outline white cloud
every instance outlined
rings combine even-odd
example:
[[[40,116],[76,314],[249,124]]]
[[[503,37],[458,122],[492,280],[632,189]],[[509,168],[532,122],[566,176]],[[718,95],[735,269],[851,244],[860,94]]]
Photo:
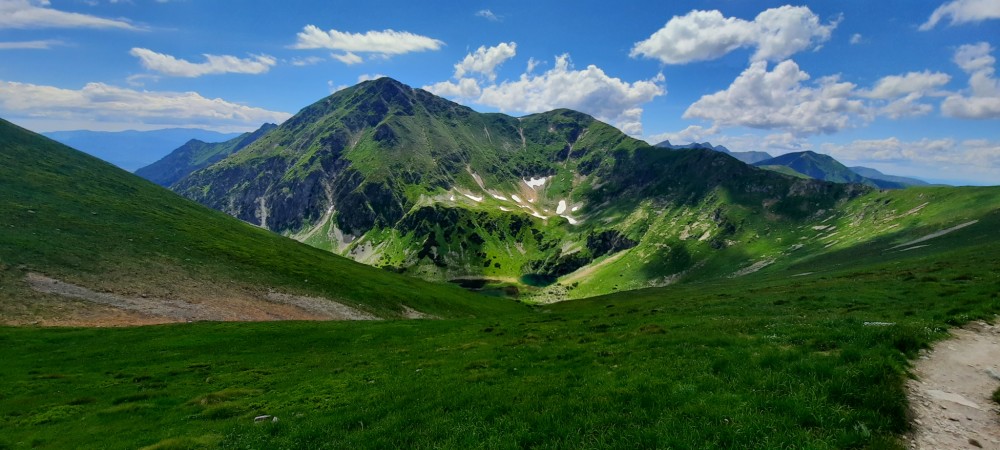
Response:
[[[951,81],[950,75],[938,72],[925,71],[919,72],[910,72],[904,75],[894,75],[881,78],[871,89],[858,91],[858,95],[864,97],[875,100],[878,104],[878,113],[893,119],[925,115],[933,111],[933,106],[920,102],[927,95],[940,96],[944,95],[940,88]]]
[[[754,62],[725,90],[702,97],[685,111],[683,118],[697,118],[711,120],[715,126],[740,126],[762,129],[776,129],[800,135],[831,133],[871,120],[871,111],[862,101],[852,98],[856,86],[852,83],[839,81],[837,76],[822,77],[810,86],[802,84],[811,78],[806,72],[800,70],[795,61],[787,60],[776,65],[772,71],[767,71],[767,63],[763,61]]]
[[[555,58],[554,68],[540,74],[524,73],[515,81],[506,80],[499,84],[493,83],[485,86],[473,85],[469,78],[463,78],[455,82],[442,82],[423,87],[431,92],[497,108],[504,112],[519,113],[536,113],[561,108],[568,108],[590,114],[603,121],[610,122],[630,135],[642,135],[641,112],[641,105],[667,92],[662,85],[664,77],[660,74],[649,80],[642,80],[631,83],[610,76],[593,64],[582,70],[575,70],[570,61],[569,55],[564,54]]]
[[[32,49],[49,49],[55,46],[65,45],[64,42],[57,40],[35,40],[33,41],[0,42],[0,50]]]
[[[664,141],[669,141],[673,144],[683,145],[688,143],[708,141],[712,137],[718,136],[719,129],[715,127],[706,128],[699,125],[691,125],[678,132],[670,132],[651,135],[644,138],[645,141],[653,145],[660,143]]]
[[[513,42],[508,43],[501,43],[496,46],[490,47],[480,46],[474,53],[470,53],[460,62],[455,65],[455,69],[454,78],[461,79],[467,74],[479,74],[485,77],[490,81],[494,81],[496,78],[495,69],[505,61],[515,56],[517,43]]]
[[[488,9],[484,9],[476,12],[475,16],[487,19],[487,20],[496,22],[501,20],[502,18],[494,13]]]
[[[529,73],[533,72],[536,67],[540,64],[543,63],[533,58],[535,57],[529,57],[529,59],[527,63],[526,72]]]
[[[926,94],[948,83],[952,79],[949,75],[938,72],[930,72],[925,70],[921,72],[910,72],[904,75],[896,75],[884,77],[877,81],[874,87],[870,90],[864,92],[863,95],[870,98],[883,99],[888,99],[903,96],[914,93]]]
[[[141,65],[147,69],[155,71],[168,76],[185,77],[197,77],[205,75],[230,73],[257,74],[265,73],[276,64],[275,58],[265,55],[255,55],[251,58],[244,59],[233,56],[205,54],[206,62],[200,63],[194,63],[168,55],[143,48],[132,48],[130,54],[140,59]]]
[[[933,12],[926,22],[918,28],[922,31],[927,31],[934,28],[940,21],[946,18],[950,19],[950,24],[953,25],[974,22],[978,22],[990,19],[1000,19],[1000,3],[996,0],[953,0],[938,7]]]
[[[361,63],[363,60],[362,58],[354,53],[350,52],[347,52],[343,54],[337,54],[335,53],[331,54],[331,57],[347,65],[352,65]]]
[[[48,0],[1,0],[0,5],[0,29],[28,29],[51,28],[87,28],[106,29],[139,30],[141,29],[124,20],[103,18],[91,15],[62,11],[51,8]]]
[[[864,39],[862,35],[858,33],[856,33],[851,36],[849,43],[853,45],[857,45],[863,43]]]
[[[482,94],[482,90],[477,80],[470,78],[462,78],[456,82],[444,81],[425,86],[424,89],[437,95],[450,98],[469,99],[473,99],[477,98]]]
[[[821,149],[839,159],[864,162],[873,161],[901,162],[906,161],[924,164],[945,164],[986,167],[996,169],[1000,168],[1000,142],[977,139],[972,139],[960,141],[952,138],[936,139],[923,139],[915,141],[904,141],[894,137],[877,140],[857,140],[845,145],[822,144]]]
[[[762,12],[752,21],[732,17],[726,18],[717,10],[706,11],[694,10],[683,16],[675,16],[668,21],[665,26],[643,41],[636,43],[629,56],[653,58],[667,64],[685,64],[691,62],[716,59],[739,48],[756,47],[752,60],[757,61],[764,60],[775,61],[783,59],[803,50],[816,47],[830,38],[832,31],[839,24],[835,21],[824,25],[807,6],[795,7],[786,5],[778,8],[768,9]]]
[[[373,53],[387,56],[403,54],[412,52],[435,51],[440,49],[445,43],[436,39],[407,32],[401,32],[390,29],[382,31],[369,31],[365,33],[353,33],[334,30],[324,31],[313,25],[306,25],[303,30],[297,34],[297,42],[291,47],[297,49],[325,49],[359,53]]]
[[[309,66],[317,64],[325,60],[321,57],[313,56],[302,58],[293,58],[290,63],[294,66],[300,67],[305,66]]]
[[[170,126],[194,126],[219,130],[241,130],[254,129],[264,122],[282,122],[291,116],[287,113],[272,111],[230,102],[219,98],[206,98],[195,92],[155,92],[123,88],[100,83],[89,83],[79,90],[17,82],[0,81],[0,115],[23,122],[37,123],[39,127],[51,129],[108,129],[110,124],[131,124],[124,127],[142,128]]]
[[[995,76],[995,68],[996,60],[992,55],[993,48],[986,41],[977,44],[963,45],[956,51],[954,62],[969,75],[969,85],[966,96],[962,93],[955,93],[947,97],[941,104],[941,110],[946,116],[977,119],[1000,118],[1000,81]]]

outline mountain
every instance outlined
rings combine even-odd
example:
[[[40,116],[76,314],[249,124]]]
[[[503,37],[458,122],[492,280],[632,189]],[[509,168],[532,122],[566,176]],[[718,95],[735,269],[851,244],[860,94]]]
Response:
[[[897,189],[905,187],[903,184],[887,180],[867,178],[853,171],[829,155],[820,154],[810,151],[789,153],[757,162],[753,165],[764,168],[785,167],[811,178],[838,183],[857,183],[885,189]]]
[[[196,139],[192,139],[163,158],[149,165],[136,170],[135,174],[167,188],[180,179],[195,171],[206,167],[244,148],[257,140],[268,132],[278,126],[274,124],[264,124],[257,131],[245,133],[227,141],[216,143],[208,143]]]
[[[733,157],[747,164],[753,164],[759,161],[772,158],[769,153],[757,151],[733,152],[721,145],[713,146],[710,142],[698,143],[692,143],[684,145],[672,145],[668,139],[655,145],[655,147],[673,149],[671,150],[692,149],[705,149],[712,150],[728,154]]]
[[[681,277],[698,278],[725,269],[708,261],[739,252],[738,248],[765,230],[801,221],[817,208],[828,208],[867,191],[864,187],[811,180],[795,180],[750,167],[716,150],[697,149],[668,151],[650,146],[584,114],[564,109],[517,118],[501,114],[483,114],[386,77],[337,92],[310,106],[242,150],[173,184],[172,189],[184,196],[264,228],[368,264],[432,280],[510,283],[524,295],[570,297],[670,283]]]
[[[132,130],[117,132],[90,131],[86,130],[47,132],[42,134],[66,145],[83,151],[129,171],[133,171],[156,161],[191,139],[197,139],[206,142],[222,142],[236,137],[240,133],[222,133],[201,129],[175,128],[147,131],[138,131]]]
[[[346,308],[365,317],[398,318],[413,310],[442,317],[488,314],[515,309],[513,302],[489,300],[454,287],[433,284],[375,269],[262,230],[184,199],[167,190],[79,151],[0,120],[0,228],[0,316],[4,323],[128,324],[194,320],[246,320],[329,317]]]
[[[925,186],[931,184],[922,180],[906,177],[890,175],[885,174],[875,169],[859,166],[850,167],[851,170],[860,175],[869,179],[897,183],[906,186]]]

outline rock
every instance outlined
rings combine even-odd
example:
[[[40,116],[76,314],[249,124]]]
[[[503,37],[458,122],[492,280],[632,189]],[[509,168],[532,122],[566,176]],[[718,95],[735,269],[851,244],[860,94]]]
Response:
[[[990,376],[992,378],[998,381],[1000,381],[1000,373],[999,373],[991,368],[986,368],[988,369],[985,369],[986,374]]]
[[[975,439],[971,438],[969,438],[968,441],[969,444],[976,447],[981,448],[983,448],[981,444]]]

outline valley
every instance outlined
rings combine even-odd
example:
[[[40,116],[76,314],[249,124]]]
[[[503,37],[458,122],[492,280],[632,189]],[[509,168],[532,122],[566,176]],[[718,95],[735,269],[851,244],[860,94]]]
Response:
[[[958,325],[995,319],[1000,307],[1000,187],[918,187],[891,190],[784,175],[754,167],[716,150],[651,148],[580,112],[561,110],[519,118],[477,113],[385,78],[338,92],[275,128],[219,144],[191,145],[161,165],[180,178],[167,189],[6,122],[0,124],[0,337],[0,448],[366,448],[370,447],[553,448],[715,447],[904,448],[911,426],[906,384],[915,358]]]

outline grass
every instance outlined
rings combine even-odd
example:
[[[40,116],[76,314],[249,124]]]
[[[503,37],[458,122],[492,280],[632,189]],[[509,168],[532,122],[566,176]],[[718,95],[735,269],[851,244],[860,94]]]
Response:
[[[367,323],[200,323],[121,329],[0,328],[0,380],[0,434],[12,448],[132,448],[158,445],[162,448],[432,448],[638,448],[904,448],[898,438],[907,428],[904,384],[911,357],[947,332],[947,327],[999,313],[997,244],[975,241],[976,229],[956,232],[949,249],[885,261],[861,259],[853,268],[825,262],[822,273],[796,278],[782,272],[711,283],[694,283],[550,305],[526,311],[469,319]],[[277,415],[279,422],[254,422],[254,416]],[[866,326],[865,322],[887,322],[892,326]]]
[[[993,401],[999,404],[1000,404],[1000,388],[999,388],[993,392],[992,397],[991,397]]]

